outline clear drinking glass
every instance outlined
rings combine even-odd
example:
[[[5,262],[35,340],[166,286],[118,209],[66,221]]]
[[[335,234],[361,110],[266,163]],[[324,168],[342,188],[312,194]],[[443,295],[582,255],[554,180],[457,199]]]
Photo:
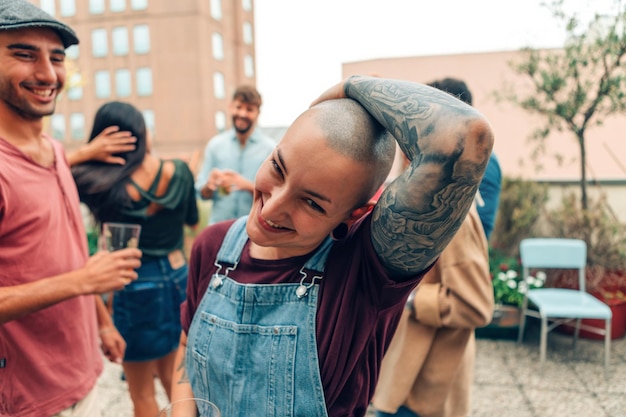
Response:
[[[163,409],[159,413],[156,417],[221,417],[221,414],[216,405],[209,401],[197,398],[188,398],[186,399],[179,400],[169,404]]]
[[[141,230],[141,225],[137,224],[123,223],[115,223],[107,222],[103,224],[101,240],[102,249],[110,252],[126,248],[137,248]]]

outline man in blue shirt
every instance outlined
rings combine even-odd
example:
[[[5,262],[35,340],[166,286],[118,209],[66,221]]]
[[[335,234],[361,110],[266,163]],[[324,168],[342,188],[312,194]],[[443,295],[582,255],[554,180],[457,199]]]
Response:
[[[275,141],[258,130],[256,126],[262,102],[261,96],[255,88],[250,86],[240,86],[235,92],[230,106],[233,128],[215,136],[209,141],[205,149],[203,162],[196,179],[195,187],[199,197],[205,200],[212,199],[212,205],[209,224],[229,219],[236,218],[249,213],[252,203],[252,196],[254,189],[254,179],[258,169],[276,145]]]
[[[487,239],[489,239],[495,225],[501,190],[502,176],[500,165],[495,153],[492,153],[482,180],[479,187],[479,191],[477,201],[477,209]],[[467,104],[472,105],[472,95],[465,82],[459,79],[449,77],[431,82],[428,85],[449,93]]]

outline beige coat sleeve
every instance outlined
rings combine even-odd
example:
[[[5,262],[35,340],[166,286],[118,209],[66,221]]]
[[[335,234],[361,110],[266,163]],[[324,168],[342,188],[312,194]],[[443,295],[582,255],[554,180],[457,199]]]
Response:
[[[453,239],[436,263],[417,287],[414,300],[415,314],[405,311],[383,361],[373,402],[378,410],[395,413],[400,405],[405,405],[422,417],[449,417],[467,414],[474,358],[474,328],[488,323],[492,316],[493,306],[493,293],[488,265],[487,242],[476,211],[474,207]]]
[[[461,227],[438,261],[416,288],[413,303],[415,310],[414,319],[423,324],[434,327],[471,328],[486,326],[491,319],[494,305],[492,284],[489,270],[487,242],[476,210],[473,207]]]

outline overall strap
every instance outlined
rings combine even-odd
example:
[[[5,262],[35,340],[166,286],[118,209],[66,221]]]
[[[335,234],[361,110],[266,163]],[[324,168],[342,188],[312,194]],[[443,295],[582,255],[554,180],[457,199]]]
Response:
[[[242,216],[235,221],[230,227],[226,234],[222,244],[217,255],[217,262],[235,265],[239,262],[242,251],[248,239],[248,236],[246,232],[246,224],[248,216]]]
[[[324,272],[327,258],[333,243],[333,240],[328,236],[317,249],[311,258],[304,265],[303,269],[307,269],[315,272],[322,273]]]

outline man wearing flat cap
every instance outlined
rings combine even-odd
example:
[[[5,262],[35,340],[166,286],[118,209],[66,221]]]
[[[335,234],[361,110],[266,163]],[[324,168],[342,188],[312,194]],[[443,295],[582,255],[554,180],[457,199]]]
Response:
[[[0,416],[27,417],[100,416],[100,409],[94,389],[103,367],[99,344],[110,359],[117,360],[123,356],[124,342],[116,331],[98,294],[119,289],[137,277],[134,269],[140,265],[140,250],[130,249],[109,253],[102,252],[88,258],[86,236],[79,207],[79,199],[62,146],[43,132],[43,118],[54,112],[56,99],[65,84],[65,48],[79,42],[73,30],[25,0],[0,0]]]

